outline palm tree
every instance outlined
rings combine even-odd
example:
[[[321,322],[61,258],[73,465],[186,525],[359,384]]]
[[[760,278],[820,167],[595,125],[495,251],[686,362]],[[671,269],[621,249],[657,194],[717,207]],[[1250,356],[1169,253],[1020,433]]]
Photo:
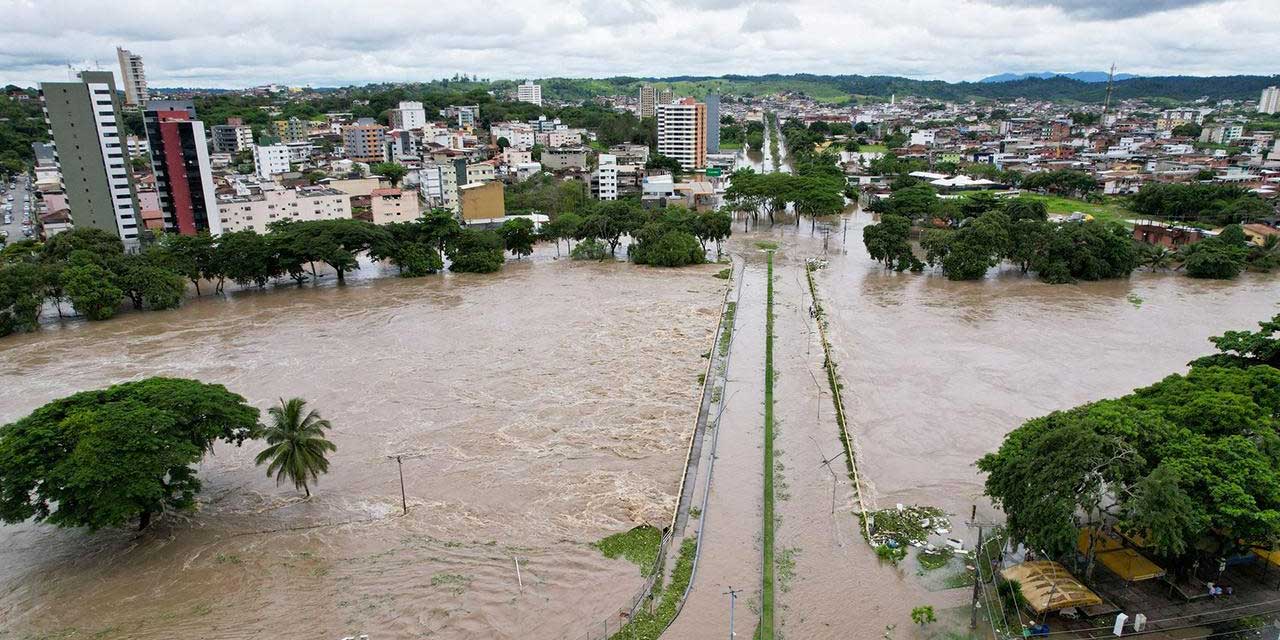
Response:
[[[329,463],[324,453],[336,451],[336,445],[324,438],[324,431],[333,427],[328,421],[321,418],[315,409],[304,414],[306,402],[300,398],[293,398],[287,401],[280,399],[280,405],[269,408],[272,423],[265,430],[264,434],[269,446],[257,455],[255,462],[258,466],[270,460],[267,471],[268,478],[274,475],[278,484],[285,479],[292,481],[296,489],[302,489],[310,497],[308,481],[317,481],[319,474],[328,472]]]
[[[1151,268],[1152,272],[1166,268],[1175,260],[1175,253],[1171,251],[1163,245],[1155,245],[1147,250],[1143,258],[1143,263]]]

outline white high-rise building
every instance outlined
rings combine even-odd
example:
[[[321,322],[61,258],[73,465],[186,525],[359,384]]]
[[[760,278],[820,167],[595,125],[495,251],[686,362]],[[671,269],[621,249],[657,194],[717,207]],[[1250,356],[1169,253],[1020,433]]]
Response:
[[[423,128],[427,123],[425,110],[422,102],[401,101],[396,109],[391,111],[391,123],[393,129],[408,130]]]
[[[617,157],[610,154],[599,154],[598,159],[598,167],[594,175],[598,200],[618,200],[618,172]]]
[[[1264,89],[1262,92],[1258,107],[1258,113],[1273,114],[1280,113],[1280,86],[1271,86]]]
[[[289,146],[282,144],[263,146],[259,145],[253,147],[255,170],[258,176],[264,180],[270,180],[275,174],[286,173],[290,170],[290,151]]]
[[[657,152],[662,155],[677,160],[687,172],[705,167],[706,159],[705,105],[689,98],[669,104],[660,104],[656,105],[657,129]]]
[[[542,95],[541,86],[530,81],[527,81],[517,86],[517,100],[523,102],[535,104],[541,107],[542,103]]]
[[[149,98],[147,85],[142,57],[120,47],[117,47],[117,54],[122,76],[122,82],[125,92],[126,106],[145,106]]]

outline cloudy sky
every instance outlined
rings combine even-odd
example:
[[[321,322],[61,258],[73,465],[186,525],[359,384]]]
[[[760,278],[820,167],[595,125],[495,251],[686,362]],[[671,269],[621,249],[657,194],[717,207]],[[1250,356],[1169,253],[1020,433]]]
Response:
[[[463,73],[492,78],[644,76],[792,73],[901,75],[920,79],[975,80],[998,72],[1104,70],[1115,60],[1119,71],[1137,74],[1280,74],[1278,0],[889,0],[870,2],[839,0],[487,0],[443,2],[399,0],[0,0],[0,84],[34,85],[40,81],[67,79],[67,66],[116,68],[115,46],[121,45],[144,57],[151,86],[243,87],[272,82],[295,85],[334,86],[371,82],[428,80]]]

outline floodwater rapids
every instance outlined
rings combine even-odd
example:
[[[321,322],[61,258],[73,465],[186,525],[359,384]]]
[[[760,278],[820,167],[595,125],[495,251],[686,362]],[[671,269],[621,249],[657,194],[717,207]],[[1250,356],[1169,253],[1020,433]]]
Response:
[[[227,298],[204,296],[170,312],[129,313],[103,323],[69,322],[0,341],[0,425],[18,419],[50,399],[154,374],[221,383],[264,410],[279,399],[300,396],[332,422],[337,451],[309,501],[252,465],[261,443],[218,447],[198,468],[204,486],[196,513],[166,516],[145,532],[64,530],[28,523],[0,527],[0,638],[55,637],[142,638],[339,638],[366,632],[372,638],[574,638],[612,617],[643,585],[636,565],[606,558],[589,543],[640,524],[666,525],[674,506],[683,456],[698,407],[698,379],[719,313],[724,281],[711,277],[719,266],[664,271],[621,263],[569,263],[544,245],[531,259],[509,262],[500,274],[373,278],[381,268],[368,265],[346,285],[235,292]],[[402,455],[409,514],[402,517],[396,455]]]

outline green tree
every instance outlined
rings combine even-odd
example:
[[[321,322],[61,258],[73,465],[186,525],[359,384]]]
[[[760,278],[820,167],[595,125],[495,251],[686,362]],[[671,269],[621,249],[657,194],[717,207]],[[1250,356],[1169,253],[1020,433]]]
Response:
[[[503,239],[494,231],[470,229],[464,228],[448,242],[446,253],[450,260],[450,270],[456,272],[489,273],[499,271],[505,261]]]
[[[130,300],[135,310],[142,310],[144,305],[154,310],[177,308],[180,305],[187,285],[179,274],[158,264],[153,255],[136,253],[123,256],[114,277],[118,286]]]
[[[174,378],[150,378],[94,391],[86,391],[48,403],[26,417],[0,429],[0,520],[14,524],[31,518],[64,527],[118,527],[135,520],[145,529],[154,514],[173,509],[191,509],[201,486],[194,467],[218,440],[237,445],[257,434],[259,413],[242,398],[219,385]]]
[[[542,228],[542,232],[545,238],[551,239],[555,242],[558,256],[560,248],[560,241],[564,240],[571,245],[571,240],[577,236],[579,228],[583,222],[583,218],[574,212],[565,212],[556,216]]]
[[[62,287],[67,297],[76,311],[91,320],[106,320],[114,316],[124,295],[123,291],[113,283],[113,278],[111,273],[90,259],[83,259],[67,267],[61,274]]]
[[[923,627],[929,624],[936,622],[936,617],[933,606],[925,605],[913,608],[910,615],[913,623],[917,624]]]
[[[1259,323],[1260,331],[1227,331],[1222,335],[1209,338],[1210,342],[1216,347],[1219,353],[1197,359],[1189,365],[1193,367],[1223,366],[1234,367],[1245,367],[1263,365],[1280,368],[1280,313],[1270,319]]]
[[[497,231],[502,238],[505,248],[513,253],[519,259],[532,253],[536,237],[533,230],[533,222],[527,218],[520,217],[507,220]]]
[[[200,284],[202,279],[211,278],[216,270],[214,264],[215,242],[208,233],[201,233],[197,235],[161,234],[158,243],[158,250],[166,254],[166,261],[170,267],[190,281],[195,288],[197,296],[201,295]]]
[[[0,337],[19,331],[30,331],[37,328],[40,308],[44,300],[44,273],[40,265],[28,262],[0,266]]]
[[[408,169],[404,166],[400,164],[392,162],[375,163],[370,168],[371,172],[388,180],[392,187],[396,187],[407,173]]]
[[[251,229],[241,231],[224,233],[217,240],[217,259],[222,273],[233,281],[243,286],[253,283],[262,288],[271,279],[282,275],[283,271],[275,251],[266,237]]]
[[[269,445],[254,458],[257,465],[268,463],[266,472],[268,477],[274,476],[278,484],[287,479],[310,498],[309,484],[318,481],[319,475],[328,471],[330,465],[325,453],[336,452],[336,445],[325,438],[325,432],[333,426],[314,409],[304,414],[306,402],[300,398],[293,398],[287,401],[281,399],[279,405],[271,407],[268,411],[271,419],[262,434]]]
[[[919,271],[924,267],[912,251],[910,243],[911,220],[903,216],[894,214],[883,214],[879,223],[864,227],[863,232],[864,245],[872,258],[884,264],[886,268],[892,268],[898,271],[910,270]]]

